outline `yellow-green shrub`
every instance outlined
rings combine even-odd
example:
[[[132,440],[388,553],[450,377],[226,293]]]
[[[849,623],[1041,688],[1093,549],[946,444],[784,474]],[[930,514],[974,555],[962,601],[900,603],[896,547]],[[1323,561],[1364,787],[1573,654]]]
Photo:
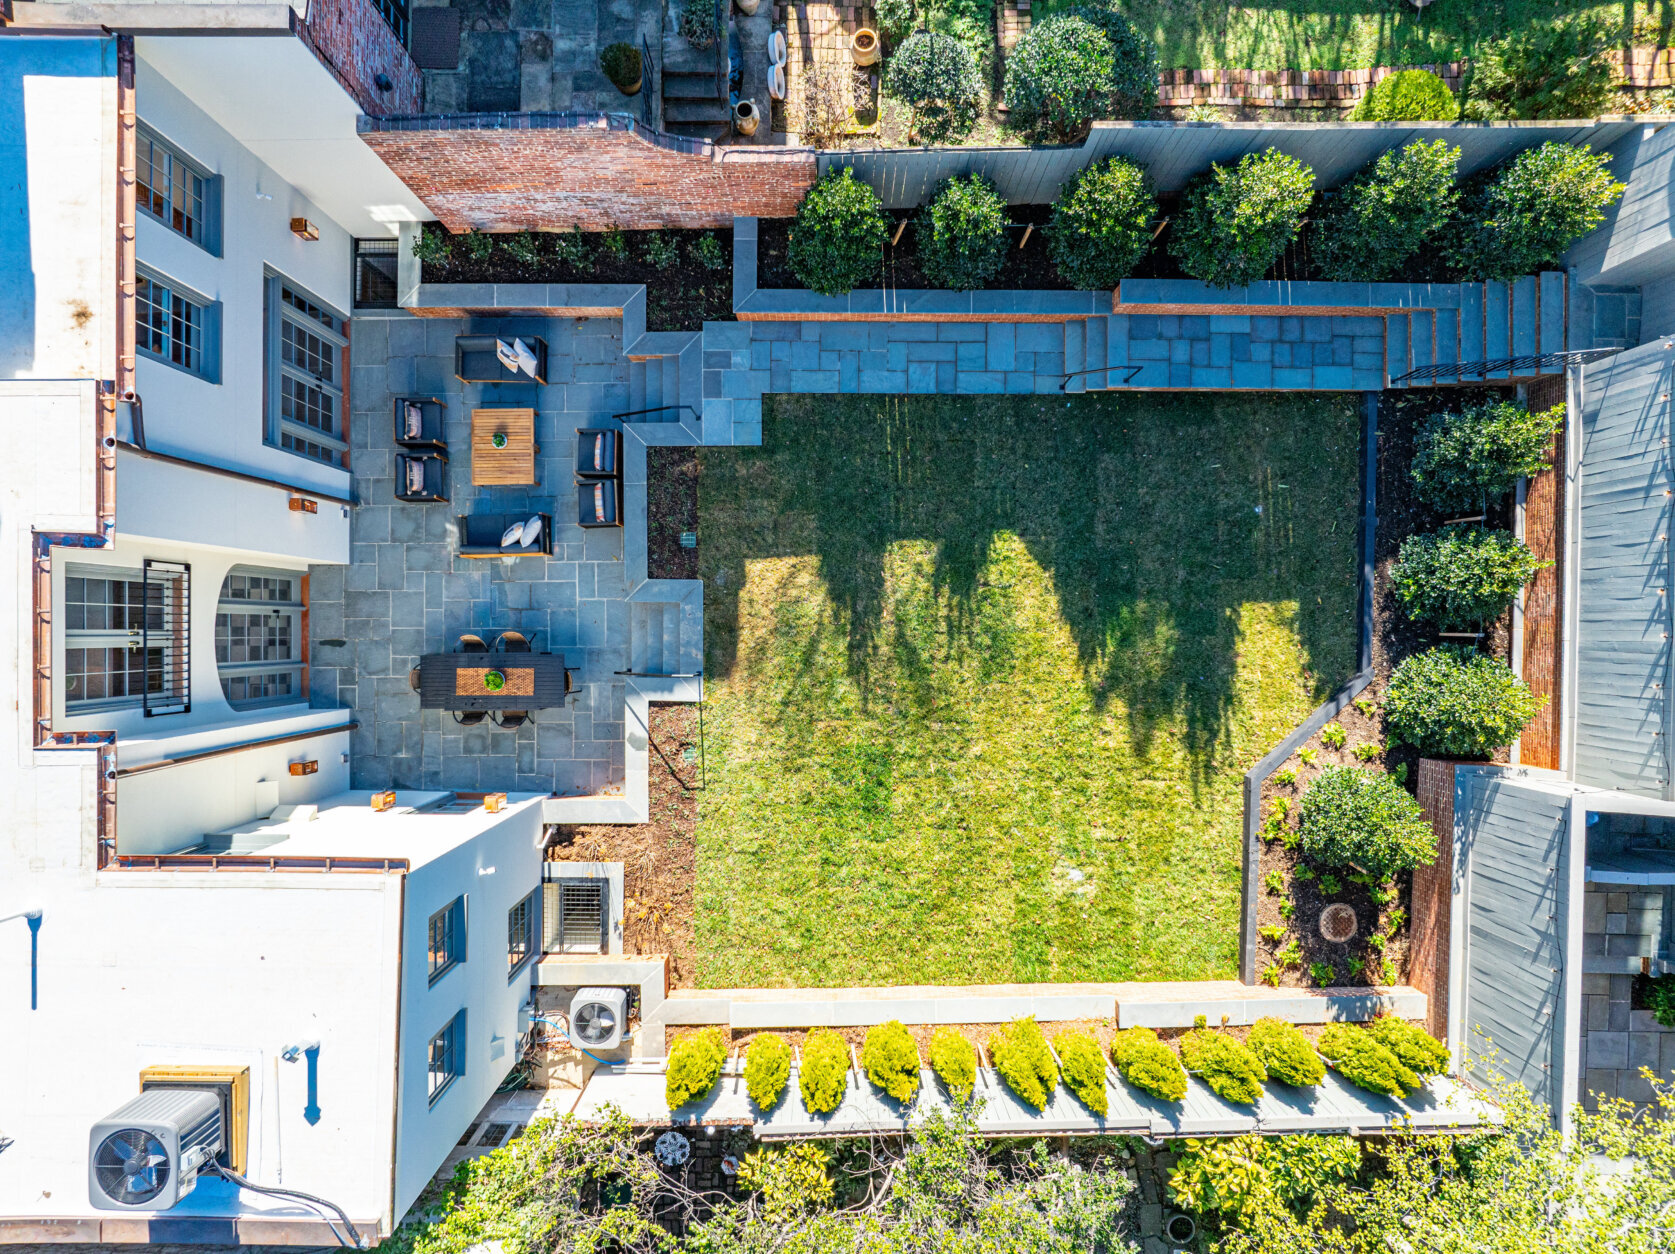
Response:
[[[1271,1078],[1292,1086],[1305,1087],[1318,1084],[1324,1076],[1325,1067],[1310,1041],[1296,1026],[1277,1018],[1265,1017],[1258,1019],[1248,1035],[1247,1044],[1261,1060]]]
[[[671,1110],[707,1094],[719,1078],[728,1050],[720,1028],[710,1027],[676,1041],[668,1056],[666,1079],[666,1099]]]
[[[1324,1031],[1318,1044],[1319,1051],[1334,1063],[1338,1072],[1346,1081],[1369,1091],[1400,1098],[1422,1084],[1420,1077],[1368,1031],[1345,1023],[1331,1023]]]
[[[774,1033],[762,1033],[755,1038],[746,1052],[744,1076],[749,1097],[765,1113],[778,1103],[788,1083],[792,1054],[789,1046],[782,1037]]]
[[[1058,1070],[1041,1029],[1032,1017],[1025,1017],[1011,1022],[988,1039],[988,1051],[999,1075],[1022,1101],[1039,1111],[1045,1107],[1057,1086]]]
[[[1118,1033],[1112,1042],[1111,1053],[1113,1065],[1128,1083],[1156,1097],[1170,1101],[1181,1101],[1187,1090],[1187,1078],[1180,1061],[1169,1047],[1158,1039],[1154,1031],[1146,1027],[1136,1027]]]
[[[929,1052],[931,1066],[956,1101],[967,1101],[974,1091],[977,1059],[975,1046],[961,1033],[950,1027],[938,1027],[932,1035]]]
[[[889,1021],[869,1029],[860,1054],[860,1062],[870,1081],[899,1102],[906,1103],[913,1099],[920,1084],[920,1057],[912,1036],[900,1021]]]
[[[1399,1018],[1386,1016],[1375,1019],[1366,1025],[1368,1033],[1396,1055],[1404,1065],[1422,1077],[1446,1074],[1450,1060],[1450,1052],[1441,1042],[1424,1030]]]
[[[1244,1104],[1253,1103],[1262,1095],[1267,1073],[1262,1060],[1252,1049],[1226,1034],[1205,1029],[1188,1032],[1181,1040],[1181,1057],[1187,1069],[1197,1075],[1213,1091],[1227,1101]]]
[[[1065,1084],[1093,1113],[1100,1115],[1107,1113],[1108,1101],[1105,1084],[1105,1059],[1096,1039],[1090,1033],[1065,1030],[1057,1033],[1053,1039],[1053,1047],[1057,1054]]]
[[[805,1106],[811,1113],[830,1113],[840,1105],[846,1092],[850,1057],[848,1044],[839,1034],[829,1029],[819,1028],[810,1032],[803,1045],[799,1073],[799,1086]]]

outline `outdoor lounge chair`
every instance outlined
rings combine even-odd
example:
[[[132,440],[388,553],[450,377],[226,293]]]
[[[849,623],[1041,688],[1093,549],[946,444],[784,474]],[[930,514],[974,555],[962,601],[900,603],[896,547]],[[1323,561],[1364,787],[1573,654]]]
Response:
[[[436,398],[416,397],[397,397],[394,402],[394,439],[397,446],[412,449],[432,449],[446,456],[447,447],[444,435],[445,404]]]
[[[448,463],[445,456],[432,452],[421,454],[398,453],[395,458],[395,480],[394,495],[397,500],[410,503],[445,503],[448,499],[447,469]]]
[[[604,480],[598,479],[589,480],[577,479],[578,521],[582,527],[605,527],[621,525],[621,479]]]
[[[575,474],[585,480],[618,478],[621,474],[622,434],[620,430],[594,428],[576,429],[577,442],[575,460]]]
[[[547,347],[543,338],[531,336],[482,334],[455,337],[455,374],[462,382],[491,383],[546,383]],[[521,369],[513,370],[503,363],[497,350],[497,341],[510,345],[519,337],[534,356],[535,372],[533,378]]]

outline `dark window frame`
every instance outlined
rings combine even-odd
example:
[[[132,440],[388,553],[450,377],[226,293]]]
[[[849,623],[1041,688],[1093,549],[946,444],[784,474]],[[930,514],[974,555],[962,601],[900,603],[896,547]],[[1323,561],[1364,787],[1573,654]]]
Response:
[[[136,263],[135,316],[136,350],[142,356],[218,386],[221,381],[221,303],[142,263]],[[175,340],[173,325],[178,316],[175,307],[176,301],[198,312],[197,320],[186,319],[197,338],[195,363],[178,360],[167,349]],[[163,335],[163,349],[151,347],[151,333],[160,329],[146,314],[145,307],[153,309],[163,308],[170,329]],[[162,290],[167,305],[157,299],[157,290]]]
[[[508,909],[508,981],[513,979],[540,953],[540,905],[542,890],[538,887]],[[517,917],[519,910],[525,912],[520,923]],[[521,938],[523,948],[520,956],[518,943]]]
[[[466,894],[461,894],[430,916],[427,929],[429,969],[428,985],[433,986],[450,971],[463,964],[467,956],[467,930],[468,924]]]
[[[141,213],[213,256],[222,257],[222,214],[223,182],[221,177],[190,157],[178,146],[142,120],[137,123],[135,158],[136,206]],[[195,223],[195,229],[184,228],[171,219],[180,211],[175,208],[177,169],[179,173],[197,180],[198,215],[195,219],[186,214],[186,221]],[[168,184],[165,189],[156,188],[155,177],[159,168],[165,169]],[[154,206],[159,191],[163,192],[167,217]],[[160,168],[159,153],[167,161]]]
[[[269,267],[264,278],[264,440],[267,445],[317,463],[347,469],[349,464],[348,364],[349,318],[296,282]],[[287,395],[297,402],[330,409],[331,430],[286,415]],[[328,369],[327,375],[310,368],[298,357],[311,357]],[[286,361],[288,345],[292,361]]]
[[[463,1008],[454,1014],[442,1028],[430,1038],[427,1049],[427,1083],[429,1104],[433,1106],[455,1081],[466,1074],[466,1036],[467,1010]],[[438,1074],[443,1077],[438,1084]]]

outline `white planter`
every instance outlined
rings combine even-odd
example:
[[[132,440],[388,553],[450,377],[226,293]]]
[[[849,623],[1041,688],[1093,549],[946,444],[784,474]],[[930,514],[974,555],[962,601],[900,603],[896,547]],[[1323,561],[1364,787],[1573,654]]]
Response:
[[[878,63],[881,53],[879,40],[876,32],[869,28],[863,27],[855,32],[851,44],[852,59],[857,66],[868,66]]]
[[[760,122],[760,114],[753,100],[742,100],[735,106],[733,123],[735,131],[740,135],[749,136],[755,134]]]

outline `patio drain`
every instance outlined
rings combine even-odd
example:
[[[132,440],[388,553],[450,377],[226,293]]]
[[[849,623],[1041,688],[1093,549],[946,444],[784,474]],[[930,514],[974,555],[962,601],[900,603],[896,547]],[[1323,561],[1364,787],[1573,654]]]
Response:
[[[1357,917],[1352,907],[1344,903],[1335,903],[1326,907],[1320,917],[1320,932],[1325,939],[1334,943],[1343,943],[1353,938],[1357,931]]]

